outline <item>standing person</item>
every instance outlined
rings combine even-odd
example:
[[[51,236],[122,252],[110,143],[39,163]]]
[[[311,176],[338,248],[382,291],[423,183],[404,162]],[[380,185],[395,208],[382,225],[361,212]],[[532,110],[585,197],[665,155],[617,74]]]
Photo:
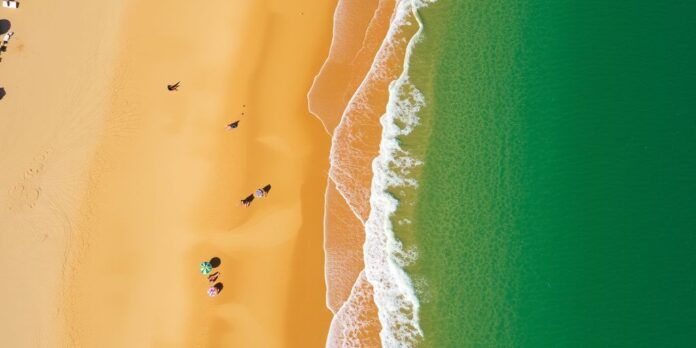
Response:
[[[180,81],[179,81],[174,84],[167,85],[167,89],[170,91],[178,91],[179,85],[180,85]]]

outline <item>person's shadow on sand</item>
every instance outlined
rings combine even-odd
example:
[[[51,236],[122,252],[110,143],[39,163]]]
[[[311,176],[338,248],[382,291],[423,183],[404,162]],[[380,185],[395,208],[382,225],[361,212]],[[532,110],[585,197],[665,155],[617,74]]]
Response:
[[[223,284],[221,283],[216,283],[214,286],[214,287],[217,291],[218,295],[222,290],[223,288]]]
[[[11,26],[11,22],[9,20],[5,19],[0,19],[0,35],[6,34],[10,30]]]
[[[0,100],[2,100],[6,94],[6,92],[4,88],[0,87]]]
[[[209,262],[211,264],[212,268],[217,268],[221,263],[221,259],[217,257],[214,257],[210,259]]]

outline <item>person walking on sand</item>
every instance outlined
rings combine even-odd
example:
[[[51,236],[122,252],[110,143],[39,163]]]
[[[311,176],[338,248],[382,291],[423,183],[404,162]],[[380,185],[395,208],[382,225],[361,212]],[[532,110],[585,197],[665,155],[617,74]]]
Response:
[[[239,124],[240,121],[238,120],[227,125],[226,128],[229,130],[233,130],[237,128]]]
[[[179,81],[174,84],[167,85],[167,89],[170,91],[178,91],[178,88],[180,84],[180,81]]]

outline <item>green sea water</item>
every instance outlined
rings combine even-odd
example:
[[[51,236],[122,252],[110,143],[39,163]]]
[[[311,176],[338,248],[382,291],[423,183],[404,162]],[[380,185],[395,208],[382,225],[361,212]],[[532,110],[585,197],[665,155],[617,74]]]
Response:
[[[401,139],[404,147],[423,156],[424,164],[418,171],[419,186],[410,203],[401,205],[397,218],[409,217],[413,224],[394,229],[408,246],[417,246],[419,257],[407,270],[417,287],[424,347],[509,346],[544,347],[566,346],[587,347],[696,347],[696,1],[498,1],[441,0],[419,12],[424,23],[423,39],[416,47],[411,61],[410,78],[425,95],[427,106],[420,114],[422,124],[415,133]]]

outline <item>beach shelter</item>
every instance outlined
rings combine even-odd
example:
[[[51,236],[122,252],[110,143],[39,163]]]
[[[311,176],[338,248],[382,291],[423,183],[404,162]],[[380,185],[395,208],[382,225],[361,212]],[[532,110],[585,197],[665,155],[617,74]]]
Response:
[[[11,8],[15,9],[18,8],[19,4],[17,1],[11,0],[3,0],[2,2],[2,6],[6,8]]]

